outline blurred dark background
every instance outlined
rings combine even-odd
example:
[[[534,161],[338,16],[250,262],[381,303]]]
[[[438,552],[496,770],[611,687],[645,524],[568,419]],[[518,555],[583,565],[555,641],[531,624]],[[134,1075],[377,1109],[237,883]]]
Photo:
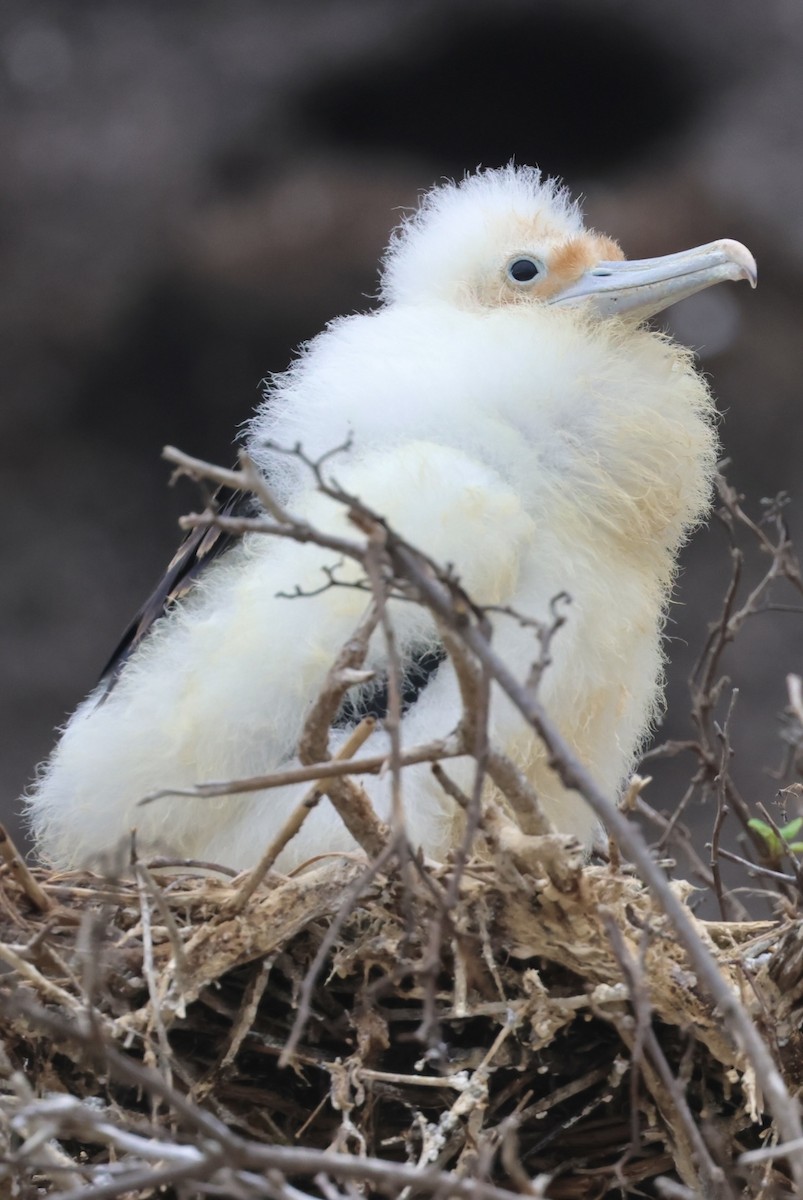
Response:
[[[538,164],[584,194],[590,223],[619,238],[629,256],[652,256],[730,235],[750,245],[760,263],[760,289],[728,285],[704,293],[671,312],[672,330],[699,351],[719,400],[732,477],[756,512],[761,497],[789,488],[792,530],[803,536],[803,431],[798,417],[803,346],[803,8],[792,0],[675,0],[671,7],[628,0],[346,0],[190,2],[5,0],[0,15],[0,307],[5,336],[0,448],[5,506],[0,584],[3,698],[0,808],[8,815],[64,716],[92,685],[118,634],[165,564],[177,541],[176,516],[195,500],[191,487],[168,492],[160,450],[165,442],[227,463],[236,429],[258,399],[260,381],[330,317],[367,307],[376,286],[376,261],[401,207],[437,178],[511,159]],[[784,674],[803,668],[803,616],[784,612],[756,617],[726,662],[741,695],[732,730],[738,779],[750,801],[771,801],[777,785],[763,770],[781,759],[776,716],[785,704]],[[700,532],[687,554],[672,613],[669,733],[687,732],[684,680],[724,588],[729,564],[721,531]],[[656,764],[652,800],[669,808],[691,764]]]

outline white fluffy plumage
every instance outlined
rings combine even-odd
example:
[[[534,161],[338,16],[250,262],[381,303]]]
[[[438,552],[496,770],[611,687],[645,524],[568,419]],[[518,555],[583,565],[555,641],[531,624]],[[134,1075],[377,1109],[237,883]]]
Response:
[[[435,188],[393,236],[384,264],[381,305],[372,312],[334,321],[272,384],[248,431],[248,447],[292,512],[326,529],[355,535],[341,509],[314,490],[310,475],[265,451],[265,441],[302,446],[313,459],[350,438],[352,449],[337,459],[336,478],[435,560],[453,563],[474,598],[547,620],[552,598],[565,591],[573,598],[567,622],[557,635],[541,695],[550,714],[605,789],[620,789],[661,702],[662,631],[679,545],[707,510],[717,447],[712,399],[687,350],[643,325],[644,316],[719,279],[752,276],[750,254],[736,243],[723,242],[662,260],[627,263],[614,243],[584,228],[579,211],[563,190],[531,168],[508,167]],[[73,865],[103,858],[137,826],[139,846],[244,869],[256,861],[304,790],[298,787],[213,799],[168,798],[138,809],[139,798],[156,789],[264,773],[291,764],[305,716],[337,649],[352,631],[366,600],[358,590],[336,589],[294,600],[276,594],[317,590],[334,555],[319,548],[250,534],[210,565],[184,599],[156,621],[101,704],[99,689],[78,707],[27,800],[39,852],[52,864]],[[596,821],[580,798],[560,787],[537,740],[501,694],[492,696],[490,735],[527,771],[556,826],[590,844]],[[404,771],[404,800],[412,837],[432,855],[442,855],[455,835],[454,809],[424,764]],[[454,673],[446,661],[402,720],[406,746],[450,733],[460,712]],[[284,869],[318,853],[354,847],[330,803],[324,799],[279,861]],[[408,605],[393,611],[403,653],[437,645],[436,630],[425,612]],[[522,670],[534,655],[533,632],[502,615],[494,617],[496,648]],[[388,816],[389,781],[370,777],[363,781],[380,815]],[[368,666],[383,671],[383,643],[376,637]],[[388,744],[380,729],[363,750],[373,754]],[[346,735],[341,728],[332,734],[333,750]]]

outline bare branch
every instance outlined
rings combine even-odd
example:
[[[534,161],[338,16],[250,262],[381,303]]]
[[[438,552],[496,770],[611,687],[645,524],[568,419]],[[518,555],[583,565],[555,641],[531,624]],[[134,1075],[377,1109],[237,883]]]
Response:
[[[301,828],[306,818],[326,791],[326,780],[322,779],[311,788],[290,815],[279,833],[269,846],[255,867],[247,873],[243,882],[222,910],[226,917],[232,916],[243,908],[275,863],[282,851]],[[350,757],[368,738],[375,727],[375,721],[371,718],[366,718],[353,730],[347,739],[339,748],[333,761],[348,761]]]

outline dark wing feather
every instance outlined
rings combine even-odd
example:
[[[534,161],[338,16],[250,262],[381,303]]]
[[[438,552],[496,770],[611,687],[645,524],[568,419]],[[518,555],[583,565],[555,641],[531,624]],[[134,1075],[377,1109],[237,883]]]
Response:
[[[347,729],[353,726],[366,717],[372,717],[379,721],[387,720],[389,712],[389,682],[387,674],[383,674],[375,681],[359,689],[352,689],[344,698],[333,722],[333,728]],[[417,701],[434,677],[447,656],[444,647],[439,645],[413,648],[406,663],[401,683],[401,716],[405,715]]]
[[[128,626],[101,674],[100,682],[105,685],[104,697],[111,691],[128,659],[152,628],[153,624],[190,591],[202,572],[213,562],[219,558],[238,540],[238,535],[214,528],[195,528],[184,539],[160,581]],[[220,515],[228,517],[252,516],[254,512],[254,500],[251,494],[221,486],[214,495],[215,508]]]
[[[201,574],[210,564],[224,555],[238,539],[238,535],[215,528],[196,528],[185,537],[159,583],[132,620],[102,672],[100,682],[103,686],[101,704],[110,693],[129,658],[148,634],[156,621],[190,592]],[[372,684],[349,693],[345,698],[333,723],[334,728],[348,728],[369,715],[381,721],[387,718],[389,704],[387,676],[382,676]],[[401,699],[402,715],[410,709],[433,678],[446,657],[443,646],[415,647],[405,665]],[[253,516],[256,505],[252,494],[220,486],[214,496],[215,509],[221,516],[232,517]]]

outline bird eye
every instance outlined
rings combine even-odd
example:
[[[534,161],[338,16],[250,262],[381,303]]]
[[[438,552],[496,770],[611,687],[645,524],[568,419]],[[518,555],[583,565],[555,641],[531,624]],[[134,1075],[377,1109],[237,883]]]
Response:
[[[543,264],[529,257],[522,257],[514,260],[507,266],[507,275],[513,282],[520,283],[529,283],[543,272]]]

